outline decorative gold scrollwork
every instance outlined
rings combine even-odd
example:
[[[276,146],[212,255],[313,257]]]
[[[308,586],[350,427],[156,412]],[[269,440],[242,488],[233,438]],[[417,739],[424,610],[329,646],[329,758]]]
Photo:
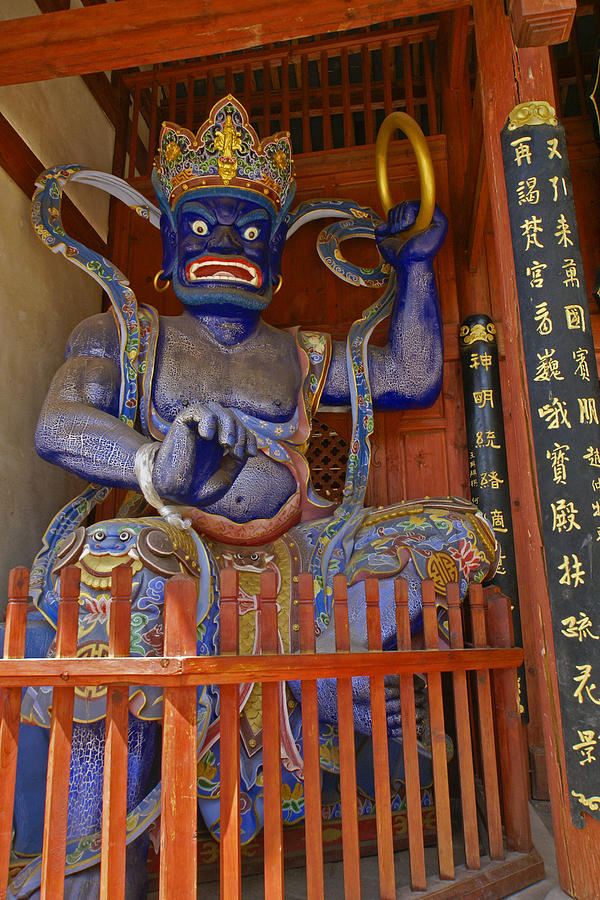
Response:
[[[593,811],[597,811],[600,807],[600,796],[595,796],[586,798],[584,794],[574,791],[571,791],[571,795],[575,798],[584,806],[589,809]]]
[[[496,335],[496,329],[494,323],[490,322],[485,326],[481,323],[474,324],[472,327],[465,325],[461,326],[459,334],[462,342],[468,346],[478,341],[483,341],[489,343],[493,343]]]
[[[556,126],[558,123],[554,108],[545,100],[524,102],[518,105],[509,113],[509,121],[508,130],[513,131],[520,127],[531,125],[547,125]]]

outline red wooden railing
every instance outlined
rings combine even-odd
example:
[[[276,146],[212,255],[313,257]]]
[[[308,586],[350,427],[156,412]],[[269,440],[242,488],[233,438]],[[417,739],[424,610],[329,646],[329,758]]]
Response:
[[[21,685],[54,685],[43,853],[41,898],[54,900],[63,896],[68,788],[74,686],[108,685],[102,837],[101,898],[124,898],[128,684],[160,685],[164,693],[162,776],[163,803],[158,897],[191,900],[197,896],[196,689],[200,684],[220,683],[221,747],[221,898],[241,897],[242,871],[240,843],[239,724],[238,685],[262,681],[263,718],[270,726],[263,731],[264,825],[264,891],[269,900],[284,897],[285,862],[281,807],[278,683],[292,675],[301,681],[304,758],[306,896],[311,900],[325,897],[324,878],[316,678],[337,678],[344,897],[361,898],[360,858],[351,677],[368,674],[370,681],[380,898],[397,897],[397,873],[391,814],[384,675],[395,674],[400,678],[411,890],[435,892],[435,897],[464,897],[476,884],[489,897],[502,897],[543,876],[543,867],[531,844],[528,822],[527,785],[515,672],[523,651],[512,648],[510,606],[504,595],[472,585],[467,607],[472,643],[466,647],[457,585],[447,586],[451,649],[438,650],[438,621],[433,583],[423,583],[424,649],[412,650],[406,581],[395,582],[399,650],[382,652],[378,581],[366,581],[368,652],[350,652],[346,582],[341,575],[334,579],[336,653],[315,653],[312,577],[299,575],[297,595],[301,653],[291,656],[278,654],[276,585],[273,572],[262,573],[259,602],[262,642],[259,656],[238,656],[237,574],[231,569],[221,572],[221,656],[196,658],[196,589],[194,581],[178,575],[166,584],[164,657],[128,658],[131,572],[126,566],[113,570],[108,658],[76,658],[79,570],[74,567],[63,570],[56,659],[23,659],[28,589],[28,571],[16,568],[10,576],[4,657],[0,662],[0,898],[5,897],[8,874]],[[427,673],[437,832],[439,882],[426,868],[418,766],[413,675]],[[465,865],[457,868],[445,737],[449,710],[455,721]],[[451,673],[452,697],[444,696],[444,673]],[[487,846],[490,859],[481,867],[480,846]],[[478,809],[485,812],[486,829],[478,821]]]

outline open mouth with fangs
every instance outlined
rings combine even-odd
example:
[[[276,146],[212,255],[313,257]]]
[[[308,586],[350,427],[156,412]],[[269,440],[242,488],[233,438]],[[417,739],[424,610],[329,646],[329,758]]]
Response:
[[[249,261],[241,258],[224,258],[204,256],[187,263],[185,271],[188,282],[232,282],[256,288],[260,288],[262,281],[261,271]]]

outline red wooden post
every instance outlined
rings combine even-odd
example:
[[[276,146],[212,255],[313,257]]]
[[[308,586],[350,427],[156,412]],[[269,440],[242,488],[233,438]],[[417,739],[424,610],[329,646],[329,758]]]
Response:
[[[0,771],[3,775],[0,779],[0,900],[5,900],[8,880],[12,830],[12,824],[18,743],[21,697],[21,687],[3,687],[0,696]],[[8,586],[8,603],[7,607],[3,658],[23,659],[25,649],[27,605],[29,585],[29,571],[23,566],[10,570]]]
[[[514,668],[493,671],[493,683],[496,727],[498,738],[498,752],[500,765],[504,820],[508,849],[527,853],[531,848],[531,838],[528,799],[528,780],[525,759],[525,731],[521,719],[517,687],[517,672]],[[488,596],[488,621],[490,642],[493,647],[510,647],[514,646],[510,600],[497,590]]]
[[[490,855],[490,859],[504,859],[504,853],[497,770],[493,715],[492,714],[490,677],[489,670],[480,670],[476,672],[481,745],[485,789]],[[469,591],[473,637],[474,647],[486,647],[487,643],[483,590],[480,584],[471,584]]]
[[[319,732],[318,717],[317,685],[316,680],[302,680],[301,685],[301,700],[304,770],[305,830],[307,885],[307,900],[324,900],[324,889],[320,772]],[[300,638],[300,652],[315,653],[315,625],[313,576],[305,572],[299,576],[298,588]]]
[[[429,672],[427,677],[432,756],[434,780],[434,789],[438,843],[439,874],[441,879],[454,879],[453,847],[450,808],[446,745],[441,673],[437,672]],[[439,649],[439,644],[435,589],[433,582],[428,580],[422,583],[424,629],[425,647],[429,649]]]
[[[106,723],[106,736],[104,761],[100,899],[105,900],[124,900],[125,890],[127,796],[127,773],[129,690],[127,684],[107,688]],[[112,573],[109,638],[109,657],[129,657],[130,650],[132,572],[128,565],[115,567]]]
[[[64,887],[71,749],[73,720],[74,686],[54,687],[53,693],[47,776],[41,876],[41,900],[56,900],[63,897]],[[80,571],[76,566],[69,566],[62,570],[60,578],[60,601],[57,628],[56,658],[75,657],[77,649]]]
[[[175,897],[185,900],[196,900],[197,882],[197,765],[196,734],[197,688],[177,686],[163,689],[163,732],[161,842],[159,900],[171,900]],[[196,656],[196,625],[197,587],[195,581],[182,575],[176,575],[168,581],[165,587],[165,631],[164,656]]]
[[[454,671],[452,675],[455,706],[455,716],[461,791],[463,828],[465,844],[465,853],[467,868],[480,869],[479,843],[473,761],[473,752],[471,736],[470,715],[466,671]],[[448,619],[451,649],[464,649],[464,643],[461,604],[458,583],[452,583],[447,585]]]
[[[413,675],[405,674],[400,676],[400,691],[407,812],[407,816],[412,890],[426,890],[426,877],[421,800]],[[397,621],[398,649],[410,651],[412,647],[408,602],[408,586],[404,578],[397,578],[395,582],[396,617]]]
[[[380,900],[395,900],[396,895],[395,882],[393,837],[392,825],[387,728],[384,681],[383,677],[370,677],[370,684],[374,774],[376,809],[377,840],[380,889]],[[379,580],[369,578],[365,583],[367,631],[369,650],[382,650],[381,621],[379,606]]]
[[[301,82],[302,112],[302,152],[305,153],[312,151],[312,144],[310,126],[309,103],[309,88],[308,65],[308,55],[304,52],[301,56]]]
[[[235,900],[241,898],[240,784],[240,751],[239,688],[238,684],[220,685],[220,879],[222,896]],[[237,655],[239,642],[238,573],[232,568],[222,569],[220,576],[220,651],[222,656]]]
[[[346,900],[361,900],[359,843],[357,807],[357,790],[355,760],[355,745],[351,678],[339,678],[337,682],[337,692],[341,798],[344,886],[344,893]],[[342,575],[335,575],[333,581],[333,607],[335,624],[336,651],[341,652],[350,651],[346,578]]]
[[[281,791],[281,765],[279,705],[280,683],[275,682],[262,684],[263,721],[264,831],[264,872],[265,896],[274,899],[284,897],[283,841]],[[266,571],[261,574],[260,587],[260,609],[261,653],[268,655],[278,653],[277,592],[277,577],[274,571]]]

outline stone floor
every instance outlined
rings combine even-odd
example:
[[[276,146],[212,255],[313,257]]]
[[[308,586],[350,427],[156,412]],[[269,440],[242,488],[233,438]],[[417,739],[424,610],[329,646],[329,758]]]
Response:
[[[518,900],[543,900],[553,891],[552,900],[557,900],[564,895],[558,888],[556,863],[548,803],[538,803],[530,806],[533,843],[543,860],[546,872],[545,880],[509,896]],[[379,895],[377,860],[376,856],[361,859],[361,885],[363,900],[375,900]],[[342,862],[324,864],[326,900],[344,900],[344,888]],[[285,870],[285,900],[306,900],[305,870],[301,868]],[[409,868],[408,851],[395,854],[397,900],[416,896],[409,891]],[[243,900],[264,900],[264,885],[262,875],[244,877],[242,888]],[[437,849],[433,847],[425,850],[429,891],[436,887]],[[220,895],[218,882],[199,885],[198,900],[219,900]],[[455,861],[457,866],[461,865],[462,848],[460,834],[458,829],[455,836]],[[155,900],[158,895],[154,892],[148,894],[148,900]]]

